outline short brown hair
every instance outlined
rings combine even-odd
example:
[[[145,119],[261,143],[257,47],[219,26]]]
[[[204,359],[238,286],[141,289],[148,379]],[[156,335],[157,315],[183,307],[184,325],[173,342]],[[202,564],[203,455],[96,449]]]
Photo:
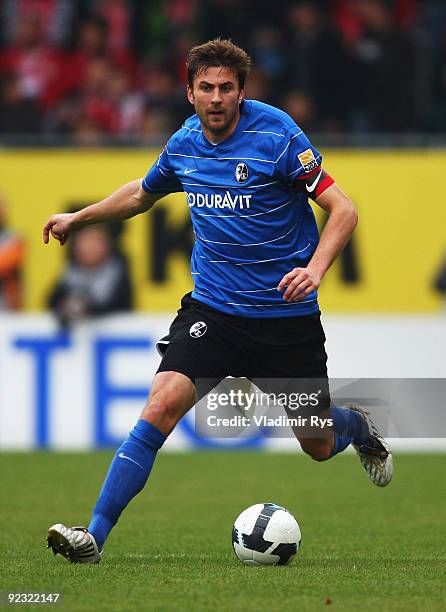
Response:
[[[238,78],[240,89],[244,88],[246,78],[249,73],[252,64],[251,59],[247,53],[242,49],[234,44],[231,40],[217,38],[203,44],[193,47],[190,51],[186,62],[188,83],[192,89],[194,78],[201,72],[210,67],[220,67],[227,68],[235,72]]]

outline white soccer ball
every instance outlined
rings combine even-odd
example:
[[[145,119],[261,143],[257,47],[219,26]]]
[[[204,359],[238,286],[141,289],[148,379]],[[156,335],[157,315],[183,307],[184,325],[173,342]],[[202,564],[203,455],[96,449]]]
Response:
[[[242,512],[237,518],[233,526],[232,539],[234,551],[238,558],[246,565],[285,565],[291,562],[299,548],[301,540],[301,533],[299,525],[293,515],[286,509],[274,503],[262,503],[253,505]]]

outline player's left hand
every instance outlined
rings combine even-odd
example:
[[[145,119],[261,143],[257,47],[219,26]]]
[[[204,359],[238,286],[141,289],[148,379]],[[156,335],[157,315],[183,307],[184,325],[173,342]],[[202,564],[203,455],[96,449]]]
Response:
[[[321,275],[315,270],[309,267],[303,268],[297,267],[285,275],[280,282],[277,288],[279,292],[280,292],[286,289],[282,297],[285,301],[292,302],[299,302],[313,291],[319,288],[321,281]]]

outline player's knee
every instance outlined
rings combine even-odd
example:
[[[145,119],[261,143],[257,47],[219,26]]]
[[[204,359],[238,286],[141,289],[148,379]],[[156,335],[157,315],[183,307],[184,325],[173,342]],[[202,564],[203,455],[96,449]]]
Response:
[[[300,442],[303,451],[307,454],[314,460],[320,462],[326,461],[331,457],[332,449],[332,443],[330,439],[319,439],[321,440],[307,439],[309,440],[302,439]]]
[[[195,389],[192,383],[184,376],[174,372],[162,372],[157,375],[149,398],[143,410],[142,417],[150,422],[167,435],[171,432],[179,420],[188,409],[193,405],[195,396]]]
[[[175,426],[181,416],[182,412],[178,409],[178,404],[173,397],[164,396],[162,399],[155,396],[150,399],[146,408],[145,413],[149,420],[164,431],[171,431]]]

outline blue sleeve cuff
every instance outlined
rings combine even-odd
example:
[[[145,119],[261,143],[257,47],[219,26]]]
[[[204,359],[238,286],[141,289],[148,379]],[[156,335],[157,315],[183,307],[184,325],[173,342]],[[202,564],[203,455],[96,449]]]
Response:
[[[145,176],[142,180],[142,181],[141,185],[144,191],[148,193],[152,193],[152,191],[146,181],[146,180]]]

